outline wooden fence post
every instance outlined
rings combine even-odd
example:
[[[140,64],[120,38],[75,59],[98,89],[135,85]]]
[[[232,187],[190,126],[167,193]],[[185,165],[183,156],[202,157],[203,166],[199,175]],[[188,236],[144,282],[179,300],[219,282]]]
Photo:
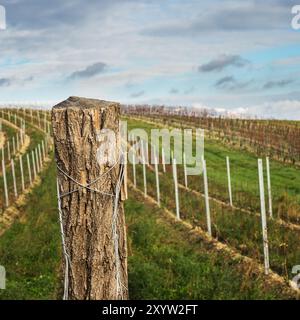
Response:
[[[262,230],[263,238],[264,258],[265,272],[266,275],[269,274],[269,267],[270,269],[269,260],[269,252],[268,243],[267,226],[266,213],[265,204],[264,185],[263,170],[263,166],[262,159],[258,159],[258,163],[259,183],[260,194],[261,208]]]
[[[120,107],[118,103],[73,97],[52,108],[52,122],[58,178],[59,209],[62,217],[62,234],[65,244],[67,259],[65,273],[65,299],[79,300],[128,299],[127,268],[127,252],[125,222],[123,205],[120,196],[124,174],[124,163],[121,164],[119,127]],[[107,149],[114,156],[115,162],[108,161],[104,164],[98,160],[99,151],[105,143],[105,134],[101,128],[108,129],[115,134],[116,144],[113,150]]]

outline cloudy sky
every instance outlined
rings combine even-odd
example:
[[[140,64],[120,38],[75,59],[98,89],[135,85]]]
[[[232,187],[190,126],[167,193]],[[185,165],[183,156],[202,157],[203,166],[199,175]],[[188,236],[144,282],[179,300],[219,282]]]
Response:
[[[73,95],[92,97],[129,103],[146,103],[176,105],[205,106],[237,112],[245,112],[262,116],[295,119],[300,119],[300,31],[293,30],[291,26],[292,15],[291,8],[300,1],[280,0],[206,0],[88,0],[0,0],[0,4],[6,8],[7,20],[7,29],[0,32],[0,101],[58,101]]]

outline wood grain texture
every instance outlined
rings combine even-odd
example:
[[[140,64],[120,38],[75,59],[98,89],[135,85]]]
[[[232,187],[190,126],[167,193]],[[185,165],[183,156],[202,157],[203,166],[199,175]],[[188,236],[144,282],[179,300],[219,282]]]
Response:
[[[117,292],[116,273],[116,260],[112,230],[113,205],[114,197],[112,197],[80,188],[80,190],[62,198],[61,205],[67,251],[70,256],[71,264],[71,270],[69,274],[69,299],[90,300],[115,299],[128,298],[127,285],[127,252],[125,222],[123,203],[119,200],[118,209],[117,229],[120,264],[120,273],[122,285],[121,291]],[[115,166],[109,173],[104,175],[110,168],[109,163],[98,165],[96,158],[97,150],[101,143],[97,137],[101,129],[112,129],[117,135],[117,147],[120,143],[119,126],[120,107],[118,103],[74,97],[70,98],[54,107],[52,111],[52,121],[57,165],[72,178],[84,185],[91,183],[101,175],[103,176],[95,183],[91,187],[105,193],[115,194],[116,186],[120,170],[120,165]],[[58,171],[59,188],[62,195],[78,188],[77,184]],[[115,149],[115,157],[119,160],[119,148]]]

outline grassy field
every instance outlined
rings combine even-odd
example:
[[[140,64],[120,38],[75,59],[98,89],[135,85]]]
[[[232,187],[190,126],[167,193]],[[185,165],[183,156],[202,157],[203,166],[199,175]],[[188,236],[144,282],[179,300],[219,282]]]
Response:
[[[242,212],[238,210],[233,210],[228,207],[212,201],[210,205],[211,209],[212,231],[213,236],[220,241],[233,247],[242,254],[253,258],[263,263],[263,253],[261,223],[260,217]],[[291,271],[293,266],[298,264],[300,260],[299,235],[300,231],[292,231],[280,225],[274,220],[268,220],[268,227],[271,268],[287,279],[291,279]],[[179,194],[180,214],[181,218],[188,221],[195,226],[199,226],[206,231],[207,229],[204,198],[197,196],[190,192],[181,189]],[[171,175],[160,176],[161,202],[163,206],[176,213],[173,179]],[[155,174],[148,169],[147,176],[147,180],[148,194],[156,200],[156,187]],[[143,175],[141,165],[137,167],[138,185],[139,190],[143,190]],[[132,179],[130,170],[128,176]]]
[[[55,299],[57,295],[60,261],[60,238],[56,200],[55,171],[54,162],[52,162],[50,167],[42,175],[42,179],[43,183],[38,187],[34,191],[29,197],[26,205],[20,209],[23,215],[20,220],[16,221],[12,226],[0,239],[0,264],[6,267],[7,275],[7,289],[0,291],[0,299]]]
[[[140,194],[130,189],[129,198],[125,205],[126,219],[128,235],[129,265],[128,263],[130,299],[294,299],[293,295],[287,294],[285,286],[275,285],[267,281],[263,274],[254,272],[252,268],[243,264],[240,260],[234,260],[220,252],[216,253],[209,246],[187,231],[184,226],[169,220],[162,210],[144,201]],[[0,239],[0,264],[7,268],[7,289],[0,291],[0,299],[61,299],[62,294],[60,270],[61,256],[61,242],[59,230],[55,180],[56,170],[53,160],[46,171],[42,173],[42,184],[29,195],[27,203],[20,208],[22,215]],[[213,235],[219,240],[233,247],[239,252],[262,262],[262,244],[260,218],[252,214],[248,214],[211,201]],[[238,189],[239,179],[245,179],[245,175],[252,178],[249,189],[244,190],[244,197],[253,194],[254,199],[258,199],[256,157],[247,153],[240,155],[236,152],[219,145],[212,141],[207,143],[205,153],[208,165],[210,193],[219,198],[226,200],[226,177],[225,156],[229,154],[233,163],[238,162],[244,172],[232,170],[234,184]],[[287,279],[291,278],[291,267],[300,262],[299,233],[278,225],[277,220],[269,220],[270,258],[272,268]],[[181,217],[194,225],[206,229],[204,199],[180,188],[180,197]],[[285,190],[289,197],[298,204],[298,191],[296,171],[291,167],[272,162],[272,169],[276,164],[279,169],[272,175],[273,187],[281,189],[286,180],[280,179],[285,168],[296,180],[293,188]],[[167,173],[160,177],[160,181],[163,206],[175,212],[174,189],[171,171],[169,166]],[[147,170],[149,196],[156,197],[154,172]],[[34,148],[43,136],[32,127],[28,127],[28,132],[32,138],[30,148]],[[202,192],[202,176],[197,176],[189,179],[190,186]],[[142,169],[140,164],[137,168],[139,190],[142,189]],[[243,203],[241,199],[241,205],[251,208],[254,212],[257,208],[249,202]],[[183,168],[178,165],[179,179],[183,183]],[[130,128],[145,125],[130,120]],[[129,165],[129,179],[133,170]]]
[[[229,154],[232,160],[232,174],[234,195],[237,195],[235,186],[243,181],[249,180],[248,187],[243,190],[243,196],[239,193],[240,200],[238,206],[249,209],[254,213],[246,213],[238,209],[233,209],[227,205],[222,204],[216,201],[210,201],[213,236],[222,242],[228,244],[244,255],[251,257],[263,263],[261,217],[254,212],[259,211],[259,196],[257,172],[257,160],[254,155],[230,150],[212,141],[205,142],[205,157],[207,162],[209,181],[209,195],[228,202],[225,196],[227,189],[227,182],[225,156]],[[299,264],[300,258],[299,231],[294,231],[278,223],[276,218],[268,221],[268,226],[271,268],[287,279],[292,279],[291,271],[293,266]],[[286,208],[299,205],[300,183],[300,176],[297,170],[291,166],[286,166],[278,162],[272,164],[273,194],[286,187],[284,192],[289,195],[285,199],[285,208],[280,204],[282,212],[279,217],[298,223],[300,212],[297,210],[293,212],[293,220],[287,213]],[[205,230],[207,229],[204,198],[181,188],[180,193],[180,214],[182,218],[187,220],[195,226],[200,226]],[[171,166],[167,164],[167,173],[160,177],[161,201],[164,206],[175,212],[175,203],[174,186]],[[147,176],[147,185],[149,195],[156,199],[156,182],[154,172],[148,169]],[[189,187],[203,193],[203,180],[202,176],[189,176]],[[138,187],[143,191],[143,180],[142,165],[137,165]],[[130,120],[128,124],[130,129],[144,126],[144,124]],[[184,183],[183,167],[178,165],[179,182]],[[145,127],[148,131],[154,126],[146,124]],[[129,174],[132,180],[132,169],[130,165]],[[255,199],[253,206],[248,199]],[[291,182],[288,184],[286,176],[287,174]],[[275,196],[275,203],[279,201]]]
[[[131,299],[267,299],[294,298],[283,292],[281,287],[271,285],[266,283],[262,275],[249,274],[238,261],[233,261],[224,255],[211,252],[208,247],[195,237],[189,236],[184,228],[165,219],[162,211],[148,204],[143,204],[143,199],[131,189],[130,198],[125,205],[128,230],[129,266],[129,287]],[[7,273],[7,289],[0,292],[0,299],[57,299],[61,298],[60,277],[60,265],[61,249],[56,200],[55,175],[55,166],[53,161],[50,166],[42,176],[43,182],[29,197],[27,205],[21,208],[24,215],[0,239],[0,263],[6,267]]]
[[[257,156],[251,153],[238,151],[212,140],[205,138],[205,157],[207,164],[210,196],[229,202],[227,182],[226,161],[226,156],[230,156],[231,170],[231,176],[233,195],[233,203],[237,206],[259,212],[260,206],[258,183]],[[300,178],[299,169],[291,165],[286,165],[277,161],[271,161],[271,178],[274,216],[296,223],[300,222]],[[148,132],[156,126],[143,122],[125,118],[128,122],[128,129],[142,128]],[[189,176],[188,180],[190,188],[203,192],[202,176]],[[178,168],[179,180],[183,183],[183,168],[179,164]]]

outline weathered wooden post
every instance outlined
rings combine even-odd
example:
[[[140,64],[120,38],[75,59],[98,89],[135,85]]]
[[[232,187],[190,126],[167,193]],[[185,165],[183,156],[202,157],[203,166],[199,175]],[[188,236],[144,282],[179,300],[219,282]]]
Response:
[[[119,146],[121,141],[119,127],[120,107],[118,103],[73,97],[70,98],[54,107],[52,111],[52,121],[58,177],[58,198],[64,251],[65,255],[65,286],[64,299],[82,300],[128,299],[127,278],[127,255],[126,234],[124,212],[120,191],[124,174],[124,166]],[[108,130],[115,134],[115,146],[107,155],[112,156],[115,160],[99,161],[99,152],[107,143],[105,134]]]

